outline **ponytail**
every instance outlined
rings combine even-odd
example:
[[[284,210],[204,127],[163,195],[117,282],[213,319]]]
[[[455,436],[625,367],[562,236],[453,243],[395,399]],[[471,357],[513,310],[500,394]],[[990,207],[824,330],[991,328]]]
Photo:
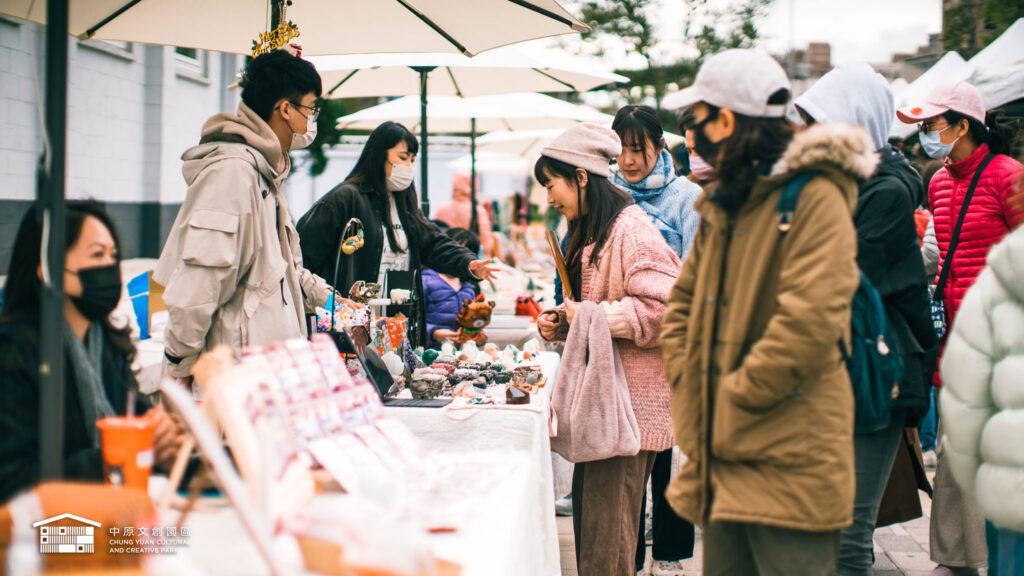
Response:
[[[950,110],[942,115],[951,124],[956,124],[965,119],[969,125],[969,134],[972,140],[978,145],[987,144],[991,153],[998,154],[1011,155],[1017,140],[1021,133],[1019,125],[1006,120],[1003,111],[998,109],[987,111],[984,125],[976,119]]]
[[[986,142],[993,153],[1010,155],[1014,146],[1021,133],[1019,125],[1006,120],[1003,110],[992,110],[986,113],[984,129],[987,135]]]

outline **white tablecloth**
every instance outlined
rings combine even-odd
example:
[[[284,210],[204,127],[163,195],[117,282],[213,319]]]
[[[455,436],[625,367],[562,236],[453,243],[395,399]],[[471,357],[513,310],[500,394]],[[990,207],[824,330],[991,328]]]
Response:
[[[464,421],[451,420],[442,409],[402,407],[385,407],[386,416],[402,421],[429,448],[443,452],[491,451],[505,453],[520,452],[526,454],[527,478],[526,491],[529,499],[527,507],[530,512],[530,522],[526,528],[534,537],[528,548],[520,551],[521,555],[532,555],[543,558],[542,572],[528,572],[529,576],[536,574],[560,575],[559,545],[554,510],[555,486],[549,436],[548,409],[541,413],[496,409],[484,410]],[[556,378],[560,358],[557,354],[546,352],[537,355],[549,383],[538,393],[547,407]],[[499,540],[519,527],[498,525],[500,530],[492,535]]]
[[[471,520],[463,530],[448,534],[432,534],[427,536],[436,556],[458,563],[462,566],[461,576],[532,576],[549,572],[543,567],[544,559],[533,552],[537,530],[531,506],[532,496],[530,491],[519,489],[533,481],[526,454],[512,454],[511,459],[521,462],[497,488],[498,493],[481,497]],[[191,530],[190,545],[181,551],[181,559],[198,567],[203,574],[232,575],[266,575],[269,570],[234,510],[228,507],[193,511],[185,523]],[[290,535],[282,534],[273,541],[273,554],[287,574],[312,574],[303,570],[303,561],[297,542]]]

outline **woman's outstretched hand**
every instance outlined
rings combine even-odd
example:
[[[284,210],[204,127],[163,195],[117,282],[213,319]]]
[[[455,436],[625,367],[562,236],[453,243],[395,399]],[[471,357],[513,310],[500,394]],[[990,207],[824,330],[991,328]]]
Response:
[[[469,264],[469,268],[473,275],[477,277],[478,279],[491,281],[497,278],[495,274],[500,271],[500,267],[493,265],[490,260],[474,260]]]

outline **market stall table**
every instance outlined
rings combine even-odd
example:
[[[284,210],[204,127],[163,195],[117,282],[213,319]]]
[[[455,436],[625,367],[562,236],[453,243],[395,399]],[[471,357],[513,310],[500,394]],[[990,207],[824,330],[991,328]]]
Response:
[[[535,395],[533,402],[541,401],[544,409],[539,412],[506,410],[499,408],[486,408],[463,420],[453,420],[450,416],[459,411],[413,407],[385,407],[385,416],[402,421],[428,448],[441,452],[460,452],[481,451],[507,454],[524,453],[528,456],[523,465],[527,472],[524,482],[533,484],[535,489],[528,491],[530,516],[531,533],[537,536],[529,548],[519,552],[524,555],[536,553],[543,555],[543,571],[530,574],[560,575],[559,549],[554,508],[555,482],[550,448],[549,427],[550,397],[555,384],[560,356],[554,353],[542,352],[537,356],[548,383]],[[506,533],[509,528],[503,527],[499,533]]]

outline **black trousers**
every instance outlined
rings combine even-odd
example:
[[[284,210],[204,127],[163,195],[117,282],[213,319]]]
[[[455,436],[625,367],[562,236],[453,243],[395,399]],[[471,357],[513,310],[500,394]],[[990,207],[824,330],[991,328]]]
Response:
[[[657,453],[651,477],[651,487],[653,491],[652,529],[653,535],[652,555],[655,560],[668,561],[677,561],[693,557],[695,542],[695,530],[694,525],[678,516],[670,506],[665,497],[665,492],[671,479],[672,449]],[[635,560],[637,572],[643,568],[646,554],[645,529],[646,495],[645,491],[638,530],[638,536]]]

